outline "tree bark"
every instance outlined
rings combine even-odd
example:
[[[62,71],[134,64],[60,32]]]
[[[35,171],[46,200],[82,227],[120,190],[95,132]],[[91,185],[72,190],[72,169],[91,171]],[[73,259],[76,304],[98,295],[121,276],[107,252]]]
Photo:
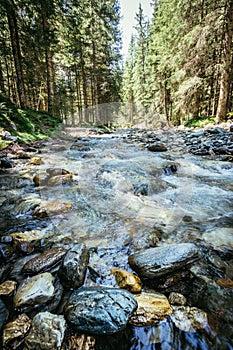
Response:
[[[12,50],[14,59],[14,64],[16,73],[17,85],[17,90],[19,101],[19,103],[21,107],[25,107],[26,103],[24,84],[23,73],[22,65],[21,52],[19,39],[18,28],[17,20],[15,12],[15,5],[13,1],[14,0],[8,0],[4,3],[7,13],[8,24],[9,28],[11,41]]]
[[[223,46],[223,54],[222,71],[220,85],[220,91],[219,95],[217,112],[216,117],[216,123],[219,123],[222,119],[226,117],[227,113],[227,107],[229,94],[230,82],[231,71],[232,51],[233,23],[233,1],[229,0],[227,6],[226,17],[225,32]]]
[[[2,66],[1,59],[0,61],[0,89],[3,94],[6,95],[6,91],[4,81]]]

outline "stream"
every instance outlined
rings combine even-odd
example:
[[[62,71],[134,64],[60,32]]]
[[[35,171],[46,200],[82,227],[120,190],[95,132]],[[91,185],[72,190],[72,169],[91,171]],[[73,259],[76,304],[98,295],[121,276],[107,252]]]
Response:
[[[97,337],[95,349],[104,349],[151,350],[232,349],[233,326],[232,317],[233,300],[232,296],[233,288],[233,163],[227,160],[220,160],[215,157],[204,157],[191,154],[187,152],[183,136],[174,132],[166,132],[131,129],[120,129],[114,132],[103,134],[91,129],[67,128],[65,133],[61,138],[57,136],[46,142],[41,143],[34,154],[29,152],[30,158],[10,155],[14,163],[12,168],[0,170],[1,192],[0,206],[1,258],[2,267],[0,271],[1,283],[7,280],[13,280],[20,283],[24,277],[20,270],[27,259],[32,255],[52,247],[71,248],[74,244],[85,243],[90,253],[89,268],[83,286],[102,286],[118,287],[115,278],[111,271],[113,267],[133,272],[128,263],[128,256],[135,253],[152,247],[183,243],[195,243],[198,248],[200,259],[183,273],[173,280],[159,280],[155,286],[143,280],[143,289],[149,291],[155,289],[168,297],[171,292],[177,292],[186,296],[188,305],[203,309],[209,317],[207,327],[188,331],[178,327],[170,316],[154,325],[142,327],[129,326],[118,335]],[[72,174],[72,181],[48,185],[43,181],[50,170],[61,168]],[[48,211],[46,216],[35,211],[52,201],[60,201],[71,205],[70,210]],[[39,230],[42,236],[32,244],[25,241],[16,243],[13,238],[15,233],[32,231]],[[156,141],[163,142],[169,150],[161,152],[152,152],[147,149],[148,144]],[[12,306],[10,310],[10,321],[16,317]],[[30,161],[33,157],[39,158],[38,165]],[[35,180],[35,175],[39,176],[39,187]],[[61,304],[56,311],[61,313]]]

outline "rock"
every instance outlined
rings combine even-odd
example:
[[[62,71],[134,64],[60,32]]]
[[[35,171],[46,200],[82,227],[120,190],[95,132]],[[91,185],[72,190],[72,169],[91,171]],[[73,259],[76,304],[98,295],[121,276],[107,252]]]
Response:
[[[4,282],[0,285],[0,296],[11,296],[14,292],[16,289],[17,282],[8,280]]]
[[[9,168],[13,168],[14,166],[14,162],[10,159],[6,157],[4,159],[3,157],[0,161],[0,168],[8,169]]]
[[[58,247],[59,248],[52,248],[47,250],[35,257],[28,261],[24,266],[22,271],[25,273],[33,274],[37,274],[41,272],[49,269],[59,262],[67,251],[62,248]]]
[[[53,278],[50,273],[42,273],[44,274],[37,275],[22,281],[18,289],[14,298],[14,304],[17,309],[21,308],[26,309],[31,308],[35,308],[45,303],[53,298],[54,294]]]
[[[170,303],[170,304],[175,305],[180,305],[184,306],[186,304],[187,300],[185,296],[179,293],[173,292],[171,292],[168,299]]]
[[[46,171],[50,176],[56,176],[61,175],[72,174],[71,172],[65,169],[61,168],[47,168]]]
[[[3,325],[4,325],[5,322],[8,317],[8,313],[9,314],[7,309],[5,305],[0,298],[0,330],[1,330]]]
[[[41,165],[43,163],[42,158],[43,157],[39,156],[37,157],[33,157],[31,158],[29,163],[35,165]]]
[[[25,314],[21,314],[18,318],[11,322],[5,325],[3,329],[3,345],[4,349],[10,349],[15,350],[21,345],[24,340],[25,336],[29,330],[31,325],[31,321],[29,317]]]
[[[73,175],[71,174],[68,174],[64,175],[60,175],[54,176],[50,178],[49,177],[48,184],[48,185],[52,186],[64,184],[68,182],[71,182],[73,179]]]
[[[210,243],[215,247],[217,248],[223,246],[221,245],[231,246],[229,247],[233,248],[233,228],[227,227],[219,227],[214,229],[205,231],[203,235],[202,234],[202,239]]]
[[[33,214],[34,216],[45,217],[51,215],[59,214],[65,212],[66,212],[72,209],[73,205],[71,202],[67,201],[58,200],[54,200],[50,202],[49,202],[35,210]]]
[[[165,174],[165,175],[170,176],[168,175],[172,175],[177,172],[177,165],[175,164],[170,164],[172,165],[168,165],[163,169]]]
[[[136,276],[136,275],[124,270],[113,268],[112,267],[111,272],[115,277],[117,283],[119,287],[127,290],[132,293],[140,293],[142,289],[142,283],[138,276]]]
[[[42,231],[38,230],[30,230],[32,231],[16,232],[12,234],[11,235],[13,239],[15,244],[20,244],[26,242],[30,243],[33,242],[38,241],[44,238],[45,235]]]
[[[135,298],[138,303],[138,308],[130,319],[130,323],[136,326],[151,326],[156,323],[171,315],[172,311],[171,307],[165,295],[158,293],[142,293],[138,295],[135,295]]]
[[[82,334],[83,335],[72,335],[66,342],[66,349],[69,350],[94,350],[95,348],[95,338],[92,336],[90,336]]]
[[[83,285],[89,260],[89,252],[84,244],[76,244],[68,251],[64,257],[58,272],[58,276],[65,287],[72,288],[78,288]]]
[[[173,313],[171,316],[171,318],[174,323],[176,327],[183,331],[188,332],[196,332],[196,330],[201,329],[206,329],[208,325],[208,323],[207,314],[203,311],[202,310],[195,307],[183,306],[173,306]]]
[[[48,312],[41,312],[34,317],[32,322],[32,326],[25,340],[24,350],[54,350],[61,349],[62,343],[63,342],[66,328],[66,323],[64,318],[62,315],[58,315],[52,314]]]
[[[33,181],[35,185],[35,186],[39,187],[37,186],[42,186],[47,185],[48,179],[48,174],[46,173],[40,173],[38,174],[33,177]]]
[[[129,319],[137,307],[137,303],[132,294],[125,290],[103,287],[95,287],[93,288],[81,288],[73,293],[65,307],[64,311],[67,319],[75,328],[77,332],[86,332],[90,334],[111,334],[123,330],[126,326]]]
[[[192,263],[198,259],[198,252],[197,248],[194,244],[190,243],[181,243],[179,244],[172,244],[165,246],[151,248],[141,252],[138,252],[130,256],[129,257],[129,263],[133,270],[135,270],[138,274],[144,278],[152,279],[178,270]]]
[[[163,152],[167,151],[167,147],[164,144],[156,142],[157,143],[153,143],[149,145],[148,145],[147,149],[152,152]]]
[[[233,288],[233,281],[228,279],[219,279],[215,282],[220,286],[226,288]]]

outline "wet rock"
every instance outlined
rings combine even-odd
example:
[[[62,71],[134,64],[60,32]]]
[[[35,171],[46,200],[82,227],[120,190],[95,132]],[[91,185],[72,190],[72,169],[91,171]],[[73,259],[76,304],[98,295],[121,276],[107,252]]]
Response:
[[[37,165],[41,165],[43,163],[42,158],[43,157],[39,156],[37,157],[32,157],[30,160],[30,164]]]
[[[50,186],[52,186],[64,184],[72,181],[73,179],[73,175],[71,174],[67,174],[65,175],[60,175],[54,176],[50,178],[49,177],[48,184]]]
[[[22,282],[19,287],[14,298],[14,302],[15,308],[20,309],[18,308],[25,309],[35,308],[40,305],[45,303],[53,298],[55,290],[53,284],[53,276],[49,273],[44,273],[39,275],[29,278],[23,281]]]
[[[195,332],[199,329],[206,329],[208,325],[208,323],[207,314],[203,311],[202,310],[195,307],[183,306],[173,306],[173,313],[171,316],[171,318],[174,323],[176,327],[183,331],[188,332]]]
[[[77,288],[83,285],[89,260],[89,252],[84,244],[77,244],[69,250],[64,257],[58,272],[58,276],[65,287],[72,288]]]
[[[134,192],[133,190],[134,195],[138,196],[142,195],[144,196],[148,196],[149,192],[149,188],[148,184],[142,184],[134,186]]]
[[[71,172],[65,169],[61,168],[47,168],[46,171],[50,176],[56,176],[61,175],[72,174]]]
[[[8,280],[6,281],[1,284],[0,285],[0,296],[11,296],[14,292],[16,289],[17,282]]]
[[[138,304],[138,308],[130,319],[130,323],[136,326],[150,326],[164,319],[172,314],[172,310],[168,300],[165,295],[158,293],[143,293],[134,296]]]
[[[151,248],[141,252],[138,252],[130,256],[129,257],[129,264],[138,274],[144,278],[152,279],[178,270],[192,263],[198,259],[198,252],[197,248],[194,244],[190,243],[181,243],[179,244],[173,244],[159,247]]]
[[[13,247],[10,246],[6,244],[1,243],[0,246],[0,262],[5,262],[9,261],[15,257],[15,252],[13,248]]]
[[[59,248],[52,248],[47,250],[35,257],[28,261],[24,266],[22,271],[25,273],[33,274],[37,274],[41,272],[49,269],[58,263],[62,258],[66,252],[67,251],[62,248],[58,247]]]
[[[134,297],[128,291],[119,289],[102,287],[97,287],[93,288],[82,288],[73,293],[65,307],[65,315],[67,319],[75,328],[79,332],[86,332],[90,334],[111,334],[119,331],[125,328],[129,319],[137,307],[137,303]]]
[[[163,152],[167,151],[167,147],[163,144],[158,142],[154,142],[156,143],[153,143],[149,145],[147,146],[149,147],[147,147],[149,151],[154,152]]]
[[[82,334],[83,335],[76,335],[70,336],[70,337],[66,342],[66,349],[69,350],[94,350],[95,348],[95,338],[92,336],[90,336]]]
[[[8,318],[8,314],[9,314],[7,309],[5,305],[0,298],[0,329],[1,331],[2,327],[7,319]]]
[[[167,176],[175,174],[177,171],[177,165],[175,164],[170,164],[172,165],[168,165],[163,169],[165,174],[166,176],[167,174]]]
[[[61,349],[62,343],[63,342],[66,328],[66,323],[64,318],[62,315],[58,315],[52,314],[48,312],[41,312],[34,317],[32,322],[32,326],[25,340],[24,350],[54,350]]]
[[[50,202],[49,202],[35,210],[33,214],[35,216],[41,217],[45,217],[51,215],[59,214],[65,212],[66,212],[72,209],[73,205],[71,202],[67,201],[58,200],[54,200]]]
[[[38,173],[40,174],[36,174],[33,178],[33,181],[36,187],[37,185],[37,187],[47,185],[48,179],[48,174],[46,173]]]
[[[228,279],[218,279],[216,282],[219,286],[227,288],[233,288],[233,281]]]
[[[25,314],[21,314],[18,318],[11,322],[6,324],[3,329],[3,345],[4,349],[15,350],[21,345],[24,340],[25,336],[29,330],[31,325],[31,321],[29,317]]]
[[[10,159],[7,157],[3,158],[0,160],[0,168],[6,169],[11,168],[15,167],[14,166],[14,162]]]
[[[170,303],[170,304],[175,305],[180,305],[184,306],[186,304],[187,300],[185,296],[179,293],[173,292],[171,293],[170,294],[168,299]]]
[[[225,227],[220,227],[218,228],[206,231],[204,233],[201,238],[210,243],[215,247],[220,247],[223,245],[229,246],[233,248],[233,228]]]
[[[26,242],[31,243],[43,239],[45,235],[42,231],[38,230],[30,230],[32,231],[16,232],[12,234],[11,235],[15,244],[20,244]]]
[[[111,272],[115,277],[117,283],[119,287],[127,290],[132,293],[140,293],[142,289],[142,283],[138,276],[136,276],[136,275],[124,270],[113,268],[112,267]]]

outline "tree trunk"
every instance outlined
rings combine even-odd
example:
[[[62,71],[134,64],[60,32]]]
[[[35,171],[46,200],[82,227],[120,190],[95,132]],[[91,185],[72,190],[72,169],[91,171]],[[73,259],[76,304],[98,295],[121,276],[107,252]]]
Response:
[[[54,81],[53,62],[53,58],[50,45],[49,34],[49,27],[48,16],[47,5],[45,1],[40,1],[42,17],[43,25],[43,32],[45,44],[45,56],[46,62],[47,84],[47,96],[48,100],[47,102],[48,104],[47,109],[49,114],[53,115],[54,113],[53,106],[54,108]]]
[[[15,5],[13,1],[14,0],[10,0],[6,1],[5,6],[7,13],[8,24],[10,33],[12,50],[14,59],[14,64],[16,73],[17,85],[17,89],[19,101],[21,107],[25,107],[26,103],[24,84],[23,76],[22,63],[20,45],[19,41],[18,28],[16,16],[15,11]]]
[[[4,80],[3,73],[1,59],[0,62],[0,89],[3,94],[6,95],[6,91],[4,83]]]
[[[227,6],[228,6],[226,16],[225,33],[223,45],[223,56],[222,71],[220,85],[220,92],[219,96],[217,112],[216,117],[216,123],[219,123],[222,119],[226,117],[227,111],[227,106],[229,94],[230,81],[231,71],[232,49],[233,26],[233,1],[229,0]]]

